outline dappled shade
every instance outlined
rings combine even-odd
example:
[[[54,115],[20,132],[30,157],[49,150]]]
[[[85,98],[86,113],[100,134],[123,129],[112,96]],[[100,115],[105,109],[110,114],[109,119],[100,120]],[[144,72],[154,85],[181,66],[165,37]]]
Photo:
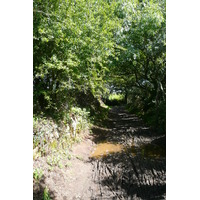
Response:
[[[33,123],[33,137],[34,159],[42,159],[45,163],[49,162],[51,167],[58,165],[62,168],[61,157],[65,159],[70,159],[69,150],[74,143],[81,142],[80,134],[85,131],[92,132],[91,136],[97,148],[91,153],[89,161],[84,162],[93,166],[93,177],[90,177],[98,188],[90,188],[87,194],[93,199],[165,199],[166,125],[166,0],[112,0],[106,1],[88,0],[67,0],[63,1],[55,0],[33,0],[33,7]],[[34,193],[34,198],[42,199],[41,195],[44,190],[44,183],[39,183],[41,189],[35,188]],[[57,193],[50,190],[51,198],[57,195],[64,199],[68,198]],[[63,176],[59,179],[55,177],[55,183],[62,179],[64,181]],[[43,178],[48,178],[50,169]]]
[[[126,112],[123,107],[115,107],[110,111],[109,125],[109,129],[99,127],[94,129],[94,140],[97,144],[96,149],[91,155],[91,161],[93,165],[95,175],[94,181],[99,185],[100,189],[99,193],[93,196],[94,200],[97,196],[110,199],[114,198],[121,199],[165,199],[166,191],[166,147],[164,141],[166,136],[153,133],[148,127],[144,126],[144,123],[138,118]]]

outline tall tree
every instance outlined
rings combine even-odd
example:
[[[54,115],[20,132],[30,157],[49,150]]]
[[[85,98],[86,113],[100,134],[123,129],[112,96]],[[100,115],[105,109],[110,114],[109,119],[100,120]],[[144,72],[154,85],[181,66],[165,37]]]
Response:
[[[97,1],[93,0],[89,1],[82,0],[70,1],[57,1],[59,0],[46,1],[34,0],[34,28],[33,32],[34,44],[33,48],[34,54],[34,105],[35,110],[41,110],[50,112],[63,109],[65,102],[69,103],[73,100],[71,97],[71,90],[86,91],[91,91],[94,96],[100,96],[104,89],[104,80],[105,72],[108,70],[107,65],[109,56],[114,56],[114,46],[113,33],[120,25],[117,18],[114,13],[116,5],[116,1]]]
[[[129,1],[121,5],[118,10],[118,14],[123,20],[123,25],[120,33],[117,34],[118,38],[116,40],[120,46],[127,50],[120,50],[119,60],[114,60],[114,65],[112,65],[112,72],[115,84],[122,87],[127,96],[129,93],[129,102],[134,109],[138,110],[140,115],[145,116],[150,119],[153,124],[159,124],[164,128],[165,120],[165,103],[166,83],[165,79],[166,75],[166,29],[166,20],[165,1],[147,1],[146,0],[139,2],[135,0],[133,4]]]

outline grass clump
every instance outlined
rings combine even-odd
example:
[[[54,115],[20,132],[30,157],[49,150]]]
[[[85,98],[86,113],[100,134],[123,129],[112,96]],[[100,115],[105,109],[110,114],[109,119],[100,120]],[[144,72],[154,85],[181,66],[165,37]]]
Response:
[[[46,186],[44,190],[43,196],[43,200],[51,200],[48,187]]]
[[[34,168],[33,174],[33,178],[36,182],[40,181],[44,174],[43,170],[40,168],[36,168],[35,170]]]

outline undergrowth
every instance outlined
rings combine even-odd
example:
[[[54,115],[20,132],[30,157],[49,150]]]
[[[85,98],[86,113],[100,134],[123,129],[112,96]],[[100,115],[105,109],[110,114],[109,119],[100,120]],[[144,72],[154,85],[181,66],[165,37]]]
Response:
[[[40,168],[36,168],[35,170],[34,168],[33,174],[33,178],[36,182],[40,181],[44,174],[43,170]]]
[[[51,200],[48,187],[46,186],[44,190],[43,196],[43,200]]]
[[[79,143],[82,139],[81,132],[90,128],[89,113],[86,109],[82,109],[77,107],[72,107],[65,115],[63,119],[59,121],[56,121],[49,117],[34,116],[33,119],[33,158],[34,160],[40,157],[46,156],[51,157],[51,162],[49,158],[49,162],[52,166],[56,164],[62,166],[59,162],[58,158],[62,159],[64,157],[69,157],[69,150],[74,143]],[[53,157],[57,157],[57,160],[55,159]],[[75,122],[72,121],[75,119]]]
[[[125,95],[123,94],[112,93],[110,94],[109,95],[105,100],[105,102],[108,106],[112,106],[121,105],[125,103]]]

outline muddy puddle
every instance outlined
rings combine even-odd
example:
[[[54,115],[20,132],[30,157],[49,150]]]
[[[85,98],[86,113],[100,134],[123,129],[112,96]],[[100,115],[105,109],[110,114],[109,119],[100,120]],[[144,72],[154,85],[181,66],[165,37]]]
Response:
[[[97,145],[94,151],[91,155],[90,157],[93,158],[99,158],[107,156],[115,153],[119,153],[123,151],[124,147],[123,145],[114,143],[104,142],[102,143],[97,144]]]
[[[133,144],[131,147],[127,148],[127,152],[132,153],[130,154],[134,156],[138,153],[144,157],[149,158],[157,158],[166,157],[166,152],[165,148],[157,145],[149,144],[144,144],[142,145],[136,150]]]
[[[142,145],[141,148],[141,154],[145,157],[150,157],[155,158],[166,157],[166,152],[165,148],[157,145],[149,144],[144,144],[146,145]]]
[[[96,159],[108,156],[109,155],[110,155],[124,151],[127,153],[129,153],[133,156],[135,156],[139,153],[144,157],[155,158],[166,157],[166,152],[164,148],[160,146],[151,144],[145,144],[136,149],[133,143],[132,144],[131,146],[127,147],[124,146],[120,144],[107,142],[103,142],[98,144],[97,145],[90,157],[92,158],[96,158]]]

